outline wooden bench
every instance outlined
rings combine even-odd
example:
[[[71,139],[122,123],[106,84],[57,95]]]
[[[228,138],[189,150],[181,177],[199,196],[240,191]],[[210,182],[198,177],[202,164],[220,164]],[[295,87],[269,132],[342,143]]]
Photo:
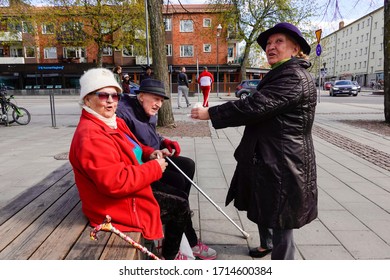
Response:
[[[47,259],[54,260],[66,259],[71,260],[93,260],[106,259],[115,260],[119,259],[126,260],[132,260],[145,259],[145,255],[113,233],[99,231],[97,241],[91,240],[89,235],[92,229],[81,210],[81,204],[74,180],[72,169],[68,161],[40,182],[20,195],[0,210],[0,259],[7,260],[26,260],[30,259],[39,260]],[[132,232],[126,234],[140,244],[145,243],[140,233]]]

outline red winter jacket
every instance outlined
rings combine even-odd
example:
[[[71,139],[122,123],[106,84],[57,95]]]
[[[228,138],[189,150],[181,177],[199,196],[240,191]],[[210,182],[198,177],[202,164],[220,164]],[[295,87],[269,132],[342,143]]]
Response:
[[[76,183],[82,203],[82,209],[93,227],[102,223],[106,215],[111,215],[113,226],[122,231],[134,231],[141,232],[146,239],[158,239],[164,237],[160,217],[160,208],[153,195],[150,184],[162,177],[161,167],[156,160],[147,161],[154,149],[139,143],[121,118],[117,118],[118,129],[112,129],[92,115],[83,110],[70,147],[69,159],[73,168]],[[143,151],[143,158],[144,164],[139,164],[132,150],[134,145],[128,140],[125,134],[128,135],[140,145]]]
[[[214,81],[214,77],[213,76],[210,72],[206,71],[203,71],[199,76],[197,81],[200,85],[201,86],[211,86]]]

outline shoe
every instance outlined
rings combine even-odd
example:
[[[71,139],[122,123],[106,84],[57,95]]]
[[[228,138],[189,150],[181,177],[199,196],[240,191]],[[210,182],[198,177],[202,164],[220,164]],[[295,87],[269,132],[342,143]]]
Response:
[[[257,247],[256,248],[250,249],[249,253],[249,257],[250,256],[254,258],[262,258],[272,252],[272,249],[266,249],[263,251],[259,251]]]
[[[183,254],[179,251],[174,259],[175,260],[188,260],[188,257],[187,256]]]
[[[197,258],[199,258],[205,260],[212,260],[216,259],[217,255],[217,252],[213,249],[209,247],[203,243],[199,240],[196,246],[192,247],[193,255]]]
[[[179,106],[178,105],[178,109],[181,109],[183,107]]]
[[[190,107],[191,106],[190,102],[188,105],[187,103],[187,107]]]

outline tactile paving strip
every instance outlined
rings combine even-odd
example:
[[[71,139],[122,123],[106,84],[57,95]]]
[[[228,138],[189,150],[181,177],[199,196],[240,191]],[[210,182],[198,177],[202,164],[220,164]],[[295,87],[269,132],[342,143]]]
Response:
[[[390,154],[384,152],[371,147],[367,145],[362,144],[349,138],[339,134],[323,128],[317,125],[313,125],[313,135],[314,135],[338,147],[346,150],[386,170],[390,171]]]

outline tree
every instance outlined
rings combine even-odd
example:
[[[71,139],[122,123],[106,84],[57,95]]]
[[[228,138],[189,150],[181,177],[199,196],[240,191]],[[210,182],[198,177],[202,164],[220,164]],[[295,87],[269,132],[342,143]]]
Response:
[[[98,67],[102,66],[103,49],[107,48],[131,51],[144,50],[136,46],[145,46],[144,38],[139,37],[140,30],[144,30],[143,11],[143,1],[103,0],[47,0],[51,6],[45,6],[37,10],[34,18],[36,22],[41,23],[53,24],[55,33],[54,39],[63,45],[75,46],[79,47],[88,45],[92,42],[97,46],[96,61]]]
[[[384,111],[385,119],[386,123],[390,123],[390,5],[389,0],[384,0],[384,36],[383,40],[384,50]]]
[[[164,82],[165,86],[165,91],[167,96],[171,97],[170,92],[169,85],[168,66],[166,54],[165,43],[165,36],[163,19],[162,10],[162,1],[150,0],[145,0],[148,4],[148,13],[150,21],[150,31],[152,51],[153,67],[155,78]],[[163,104],[158,114],[158,126],[168,126],[175,127],[171,104],[170,100],[166,100]]]
[[[308,26],[309,19],[313,14],[314,8],[313,1],[303,0],[212,0],[211,3],[216,4],[222,16],[231,28],[237,29],[238,35],[238,39],[242,39],[245,43],[243,54],[241,61],[241,75],[242,79],[246,79],[246,67],[249,65],[248,61],[251,50],[260,47],[256,44],[256,40],[260,33],[280,22],[287,21],[295,24],[299,23],[301,30],[305,30],[302,26]],[[307,35],[314,33],[303,32]]]

